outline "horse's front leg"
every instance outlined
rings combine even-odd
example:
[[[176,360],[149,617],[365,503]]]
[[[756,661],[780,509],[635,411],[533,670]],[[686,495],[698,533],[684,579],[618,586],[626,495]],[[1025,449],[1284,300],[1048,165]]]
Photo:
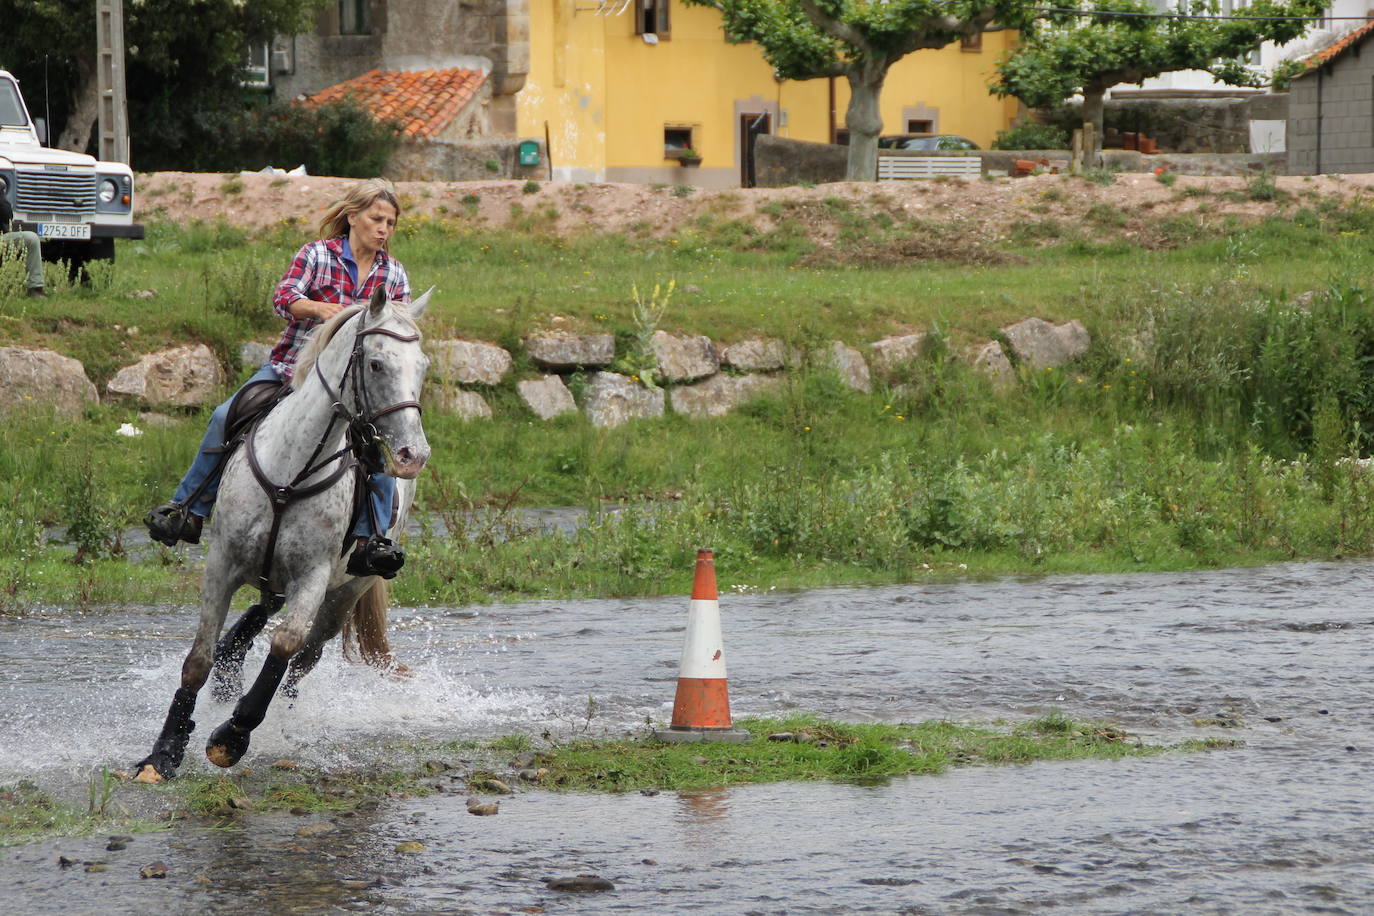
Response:
[[[291,661],[282,691],[289,698],[296,698],[299,681],[312,670],[321,658],[324,646],[338,635],[345,619],[352,612],[360,597],[372,588],[378,580],[374,577],[360,577],[349,579],[327,592],[300,651]]]
[[[236,705],[230,717],[212,732],[206,748],[206,756],[215,765],[227,768],[237,763],[248,750],[252,732],[262,721],[292,658],[301,648],[307,631],[323,599],[328,573],[327,568],[302,587],[288,591],[287,602],[291,608],[286,618],[274,633],[268,656],[253,684]]]
[[[242,671],[243,663],[255,637],[259,634],[273,614],[280,610],[283,598],[274,595],[246,610],[219,641],[215,647],[213,659],[213,693],[216,700],[227,702],[237,699],[242,691]]]
[[[202,612],[196,636],[182,667],[181,685],[175,694],[162,728],[151,753],[136,764],[136,781],[154,783],[173,777],[183,758],[185,749],[195,725],[192,718],[198,693],[208,678],[213,662],[213,654],[216,638],[225,618],[234,589],[226,577],[212,577],[208,570],[202,595]]]

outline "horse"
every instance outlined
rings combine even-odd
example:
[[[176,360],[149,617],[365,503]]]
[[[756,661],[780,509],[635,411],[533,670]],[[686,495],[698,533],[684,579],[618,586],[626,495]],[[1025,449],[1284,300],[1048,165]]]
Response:
[[[199,692],[214,671],[217,695],[230,700],[240,692],[242,661],[253,638],[283,605],[287,613],[274,631],[267,659],[248,691],[239,696],[231,716],[210,734],[205,756],[219,767],[231,767],[241,759],[285,676],[287,693],[316,664],[326,643],[342,630],[354,629],[365,660],[382,667],[392,663],[385,636],[386,581],[376,576],[350,576],[345,569],[356,500],[367,501],[362,483],[368,471],[383,470],[398,480],[397,502],[404,512],[431,451],[420,420],[419,396],[429,362],[421,350],[418,325],[433,289],[408,306],[388,300],[381,286],[366,305],[349,306],[315,329],[299,357],[289,393],[257,423],[226,462],[211,522],[198,629],[182,667],[181,681],[151,753],[135,765],[138,782],[158,782],[175,776],[196,723],[191,719]],[[219,637],[233,594],[243,585],[257,585],[264,599],[244,614],[223,639]]]

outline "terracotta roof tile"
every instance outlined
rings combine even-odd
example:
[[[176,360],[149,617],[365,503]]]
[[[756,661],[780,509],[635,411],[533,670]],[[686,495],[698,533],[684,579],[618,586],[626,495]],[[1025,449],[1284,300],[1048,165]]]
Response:
[[[358,77],[327,88],[303,100],[301,104],[312,106],[348,98],[366,109],[379,121],[396,121],[405,136],[420,139],[436,136],[474,99],[486,78],[483,72],[462,68],[450,68],[415,72],[372,70]]]
[[[1370,23],[1353,30],[1343,35],[1330,45],[1303,59],[1309,70],[1330,62],[1341,56],[1361,42],[1374,31],[1374,23]]]

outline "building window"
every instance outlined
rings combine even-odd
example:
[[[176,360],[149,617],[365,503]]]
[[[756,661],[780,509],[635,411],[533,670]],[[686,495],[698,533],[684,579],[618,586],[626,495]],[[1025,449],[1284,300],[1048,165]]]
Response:
[[[371,34],[370,13],[370,0],[339,0],[339,34],[344,35],[362,35]]]
[[[681,158],[689,152],[694,152],[696,148],[694,136],[694,128],[690,126],[665,126],[663,132],[664,158],[674,159]]]
[[[906,133],[929,133],[933,132],[934,122],[928,119],[907,119],[906,124]]]
[[[656,35],[660,40],[670,38],[670,0],[634,0],[636,35]]]
[[[961,39],[961,50],[967,52],[981,52],[983,35],[981,31],[970,35],[964,35]]]

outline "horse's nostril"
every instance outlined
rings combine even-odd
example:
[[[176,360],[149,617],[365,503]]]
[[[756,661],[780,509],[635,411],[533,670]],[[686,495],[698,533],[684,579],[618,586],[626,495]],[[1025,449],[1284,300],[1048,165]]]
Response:
[[[407,446],[400,449],[397,454],[397,458],[403,463],[409,463],[413,460],[414,454],[413,450],[408,446]]]

